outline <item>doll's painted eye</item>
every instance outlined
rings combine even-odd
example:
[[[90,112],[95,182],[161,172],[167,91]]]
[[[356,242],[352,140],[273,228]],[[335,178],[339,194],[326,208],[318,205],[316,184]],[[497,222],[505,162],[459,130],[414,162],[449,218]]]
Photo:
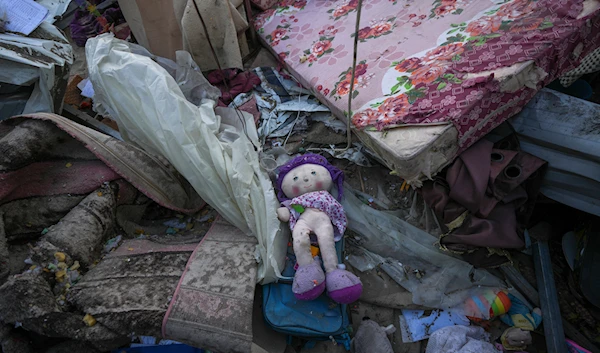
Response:
[[[298,177],[296,176],[292,179],[295,181],[299,180],[298,179]]]
[[[316,175],[316,171],[312,171],[311,173],[312,175]]]

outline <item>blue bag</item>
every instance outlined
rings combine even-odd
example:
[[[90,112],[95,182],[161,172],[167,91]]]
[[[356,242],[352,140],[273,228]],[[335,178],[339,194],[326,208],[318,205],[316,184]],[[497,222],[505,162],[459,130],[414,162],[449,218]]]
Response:
[[[350,348],[350,326],[347,309],[347,305],[341,305],[332,301],[325,293],[313,301],[305,301],[297,300],[292,291],[292,282],[295,271],[294,267],[296,263],[292,248],[288,247],[286,266],[282,275],[287,277],[279,282],[263,286],[263,312],[266,323],[274,330],[288,335],[288,343],[291,343],[291,337],[298,337],[307,341],[305,348],[311,348],[319,341],[332,341],[343,345],[348,352]],[[341,262],[343,243],[343,239],[335,243],[339,261]]]

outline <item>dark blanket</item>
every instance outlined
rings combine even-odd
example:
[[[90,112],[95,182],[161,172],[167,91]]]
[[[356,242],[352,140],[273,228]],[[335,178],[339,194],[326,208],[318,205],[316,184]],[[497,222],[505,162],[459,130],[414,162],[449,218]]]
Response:
[[[523,232],[533,208],[538,192],[546,162],[527,153],[518,150],[518,142],[511,137],[494,145],[491,141],[482,140],[462,153],[448,170],[431,181],[424,183],[422,193],[425,200],[434,211],[445,233],[440,240],[441,245],[448,250],[463,254],[466,260],[478,267],[496,266],[508,261],[505,249],[519,249],[525,246]]]

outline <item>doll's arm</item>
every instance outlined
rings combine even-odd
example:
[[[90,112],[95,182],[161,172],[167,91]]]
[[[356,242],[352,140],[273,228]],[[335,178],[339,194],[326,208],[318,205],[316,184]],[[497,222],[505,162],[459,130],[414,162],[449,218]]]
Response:
[[[282,222],[288,222],[290,218],[290,212],[288,208],[286,207],[281,207],[277,209],[277,215],[278,219]]]

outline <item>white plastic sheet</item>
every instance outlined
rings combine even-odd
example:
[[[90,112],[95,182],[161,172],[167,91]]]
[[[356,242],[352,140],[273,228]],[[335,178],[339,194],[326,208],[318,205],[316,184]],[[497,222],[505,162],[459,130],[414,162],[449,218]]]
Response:
[[[352,240],[347,248],[351,252],[347,259],[351,265],[360,271],[365,271],[378,266],[404,288],[412,293],[414,304],[432,308],[461,310],[469,316],[479,316],[472,312],[466,312],[463,305],[466,299],[485,290],[506,287],[502,281],[485,270],[476,269],[470,264],[441,252],[435,245],[437,238],[388,213],[376,210],[364,204],[354,195],[352,190],[346,185],[342,203],[348,219],[348,228],[358,234],[361,238]]]
[[[217,210],[226,220],[248,234],[258,238],[257,257],[259,261],[259,282],[268,283],[278,279],[283,265],[288,237],[276,216],[278,204],[271,182],[265,172],[259,168],[258,139],[252,116],[226,108],[218,108],[215,114],[215,101],[205,97],[197,107],[187,100],[175,79],[150,57],[133,53],[131,46],[108,33],[88,40],[86,50],[89,75],[95,89],[95,100],[116,119],[124,138],[141,146],[148,151],[164,156],[191,184],[204,200]]]

